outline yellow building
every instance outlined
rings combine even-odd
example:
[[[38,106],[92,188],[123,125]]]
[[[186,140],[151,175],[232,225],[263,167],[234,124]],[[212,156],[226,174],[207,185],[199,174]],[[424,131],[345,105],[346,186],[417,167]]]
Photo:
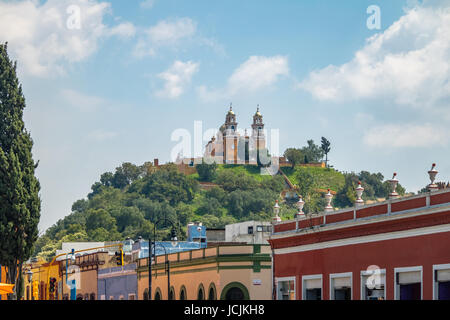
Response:
[[[152,266],[152,299],[191,300],[270,300],[272,288],[271,277],[271,250],[269,245],[224,245],[216,247],[200,249],[158,256]],[[148,258],[138,259],[138,299],[147,301],[149,292],[148,263]],[[169,261],[169,269],[166,262]]]
[[[6,267],[0,266],[0,283],[6,283]],[[5,300],[7,299],[7,295],[5,294],[0,294],[0,300]]]
[[[38,260],[24,265],[23,269],[24,289],[24,300],[59,300],[60,292],[59,292],[61,285],[60,264],[57,260],[51,264],[43,260]],[[30,279],[30,270],[31,272],[31,282]]]

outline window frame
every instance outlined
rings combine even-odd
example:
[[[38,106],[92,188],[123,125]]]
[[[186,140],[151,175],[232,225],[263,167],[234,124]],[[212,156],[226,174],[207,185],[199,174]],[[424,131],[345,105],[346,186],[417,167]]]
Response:
[[[278,300],[282,300],[280,296],[279,284],[280,282],[293,281],[294,283],[294,300],[297,300],[297,289],[296,276],[291,276],[289,277],[279,277],[275,278],[276,280],[276,288],[277,286],[276,293],[276,299]]]
[[[339,278],[350,278],[350,300],[353,300],[353,272],[346,272],[342,273],[337,273],[329,274],[329,300],[335,300],[334,290],[335,288],[334,283],[334,279]]]
[[[423,300],[423,266],[413,266],[411,267],[404,267],[394,268],[394,300],[400,300],[400,284],[397,284],[397,275],[398,273],[407,272],[411,272],[420,271],[420,276],[421,280],[420,285],[421,283],[421,300]]]
[[[367,301],[367,299],[365,297],[365,288],[366,290],[365,280],[363,283],[363,278],[366,277],[373,275],[373,273],[369,271],[365,270],[362,270],[360,273],[360,288],[360,300],[364,300]],[[384,291],[384,300],[388,299],[387,298],[386,293],[387,282],[386,269],[380,269],[380,274],[385,276]]]
[[[321,292],[321,300],[323,300],[323,274],[315,274],[311,275],[306,275],[302,276],[302,300],[306,300],[306,289],[307,291],[305,284],[307,280],[315,280],[320,279],[321,283],[321,288],[320,286]]]
[[[437,264],[432,266],[432,275],[433,291],[433,295],[432,299],[434,300],[438,300],[439,299],[439,295],[438,288],[439,290],[438,283],[438,282],[436,278],[436,271],[443,270],[450,270],[450,263],[448,264]]]

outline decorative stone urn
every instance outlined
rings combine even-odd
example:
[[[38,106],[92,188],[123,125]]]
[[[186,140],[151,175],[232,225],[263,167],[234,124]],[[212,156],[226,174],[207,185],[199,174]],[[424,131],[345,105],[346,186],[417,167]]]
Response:
[[[299,196],[299,200],[296,204],[297,208],[298,208],[298,212],[295,214],[295,218],[300,218],[305,217],[305,215],[303,211],[303,209],[305,202],[303,200],[301,195]]]
[[[325,196],[325,198],[327,202],[327,206],[325,208],[325,212],[330,212],[334,211],[333,206],[332,208],[331,203],[333,196],[330,189],[328,189],[328,193]]]
[[[436,176],[438,172],[435,168],[436,166],[435,162],[434,164],[433,162],[431,170],[428,171],[429,177],[431,182],[428,186],[428,191],[431,192],[437,191],[439,189],[437,184],[434,183]]]
[[[275,216],[272,218],[272,222],[274,223],[281,222],[281,218],[279,217],[280,207],[278,203],[278,201],[277,199],[273,208]]]
[[[358,187],[356,189],[356,194],[357,198],[355,202],[355,206],[359,207],[364,205],[364,200],[363,202],[362,196],[364,189],[362,186],[360,180],[358,183]]]
[[[396,189],[398,184],[398,180],[396,178],[397,173],[394,173],[392,179],[387,181],[389,182],[391,189],[391,193],[389,195],[389,199],[394,199],[399,197],[398,192],[397,194]]]

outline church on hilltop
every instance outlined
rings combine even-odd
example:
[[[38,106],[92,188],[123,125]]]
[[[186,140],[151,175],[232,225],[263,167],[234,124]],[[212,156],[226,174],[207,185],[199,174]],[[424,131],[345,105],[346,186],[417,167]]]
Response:
[[[231,164],[258,164],[258,153],[261,151],[267,154],[266,147],[266,138],[264,132],[264,126],[263,117],[259,110],[259,104],[256,112],[253,116],[253,122],[251,126],[251,133],[249,136],[247,131],[238,130],[238,125],[236,115],[233,111],[230,104],[230,109],[226,115],[225,122],[219,129],[218,133],[206,144],[205,149],[204,158],[214,158],[216,163]]]

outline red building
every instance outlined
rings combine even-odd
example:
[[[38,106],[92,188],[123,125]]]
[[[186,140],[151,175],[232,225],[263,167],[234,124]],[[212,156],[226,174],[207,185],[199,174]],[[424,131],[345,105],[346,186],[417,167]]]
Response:
[[[269,241],[273,250],[274,299],[320,300],[347,299],[357,300],[376,299],[407,299],[450,299],[450,189],[445,189],[409,197],[393,199],[370,205],[363,205],[332,212],[328,212],[285,222],[275,222],[273,235]]]

